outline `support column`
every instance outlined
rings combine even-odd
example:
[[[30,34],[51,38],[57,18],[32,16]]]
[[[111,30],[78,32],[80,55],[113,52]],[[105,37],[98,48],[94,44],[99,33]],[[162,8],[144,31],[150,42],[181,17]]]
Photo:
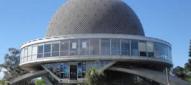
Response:
[[[170,85],[169,78],[169,72],[168,68],[165,69],[166,73],[165,71],[166,75],[166,77],[167,85]]]

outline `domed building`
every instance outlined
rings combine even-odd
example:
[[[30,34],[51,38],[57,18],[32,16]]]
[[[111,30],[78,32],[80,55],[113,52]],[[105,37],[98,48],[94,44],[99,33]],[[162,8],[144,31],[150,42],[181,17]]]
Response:
[[[21,51],[20,66],[24,69],[31,72],[11,81],[11,84],[26,85],[20,82],[38,77],[41,77],[46,80],[47,85],[83,85],[85,80],[85,75],[88,70],[95,67],[99,71],[104,72],[107,77],[108,85],[140,85],[141,82],[144,85],[188,85],[182,83],[183,81],[171,76],[170,71],[173,65],[172,63],[171,48],[171,44],[161,39],[146,37],[143,28],[139,19],[133,11],[127,4],[120,0],[68,0],[56,13],[51,20],[45,37],[43,38],[32,40],[27,42],[21,46]]]

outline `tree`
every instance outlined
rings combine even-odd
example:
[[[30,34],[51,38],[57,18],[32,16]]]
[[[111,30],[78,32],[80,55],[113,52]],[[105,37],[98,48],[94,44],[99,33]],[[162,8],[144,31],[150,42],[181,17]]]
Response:
[[[189,53],[189,57],[188,61],[185,65],[185,68],[187,71],[191,71],[191,42],[190,40]]]
[[[88,85],[107,85],[105,81],[105,77],[104,73],[99,71],[94,68],[90,68],[86,73],[86,77],[85,75],[86,80],[85,84]]]
[[[177,67],[173,69],[173,73],[178,77],[184,80],[186,79],[186,75],[185,70],[183,67],[177,66]]]
[[[191,57],[191,42],[190,40],[189,52],[189,57]]]
[[[9,47],[8,52],[9,53],[5,54],[4,59],[4,63],[2,64],[0,64],[0,68],[2,72],[3,70],[1,69],[5,69],[7,71],[4,71],[4,75],[5,73],[4,78],[5,80],[9,80],[8,81],[21,75],[26,73],[28,72],[24,70],[19,67],[20,57],[20,50],[14,48],[10,48]]]
[[[173,69],[173,73],[178,77],[191,83],[191,42],[190,40],[189,53],[189,57],[188,61],[185,65],[184,67],[177,66],[177,67]]]

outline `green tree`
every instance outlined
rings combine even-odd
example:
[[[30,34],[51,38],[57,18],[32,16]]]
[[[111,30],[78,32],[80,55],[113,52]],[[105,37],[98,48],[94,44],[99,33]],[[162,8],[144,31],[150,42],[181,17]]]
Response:
[[[189,52],[189,57],[191,57],[191,42],[190,40]]]
[[[104,73],[99,71],[94,68],[90,68],[86,73],[86,77],[85,75],[86,80],[85,84],[88,85],[107,85],[105,80],[105,76]]]
[[[185,80],[187,75],[186,74],[185,69],[183,67],[177,66],[177,67],[173,69],[173,73],[178,77],[184,80]]]
[[[7,80],[8,80],[8,81],[21,75],[26,73],[28,72],[24,70],[19,67],[20,57],[20,50],[14,48],[10,48],[9,47],[8,52],[9,53],[5,54],[4,59],[4,63],[2,64],[0,64],[0,70],[4,72],[4,78],[2,79]],[[5,69],[5,71],[3,70],[1,69]]]
[[[185,65],[185,69],[187,77],[186,80],[190,82],[191,85],[191,42],[190,40],[189,53],[189,57],[188,61]]]
[[[185,68],[187,71],[191,71],[191,42],[190,40],[189,53],[189,57],[188,61],[185,65]]]
[[[189,57],[188,61],[185,65],[184,67],[177,66],[177,67],[173,69],[173,73],[178,77],[191,83],[191,43],[190,41],[189,52]]]

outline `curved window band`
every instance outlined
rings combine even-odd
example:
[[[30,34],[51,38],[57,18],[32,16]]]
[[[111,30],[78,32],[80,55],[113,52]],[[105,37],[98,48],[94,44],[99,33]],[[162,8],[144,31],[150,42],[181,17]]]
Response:
[[[64,56],[74,56],[78,55],[91,56],[129,56],[151,57],[158,58],[166,60],[171,61],[171,50],[169,46],[161,43],[156,42],[144,41],[135,40],[123,39],[109,39],[103,38],[105,39],[76,39],[60,40],[59,43],[54,43],[59,41],[51,42],[53,43],[49,42],[48,44],[44,43],[45,44],[42,43],[38,45],[33,45],[26,47],[24,47],[21,51],[22,55],[21,53],[22,62],[25,62],[34,59],[33,57],[41,58],[45,57]],[[30,48],[30,50],[27,49]]]

